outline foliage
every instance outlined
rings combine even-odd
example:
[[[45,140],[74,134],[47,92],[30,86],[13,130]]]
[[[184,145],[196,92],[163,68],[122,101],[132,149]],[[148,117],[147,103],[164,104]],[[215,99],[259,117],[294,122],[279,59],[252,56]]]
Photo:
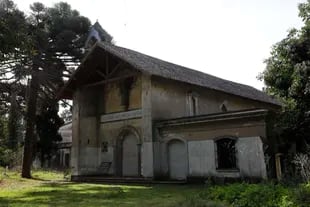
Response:
[[[290,30],[286,38],[285,38],[273,46],[270,57],[265,61],[266,67],[260,78],[263,79],[266,85],[266,91],[271,95],[278,97],[284,103],[283,111],[277,118],[275,127],[276,136],[283,139],[283,143],[287,149],[292,143],[297,143],[297,151],[304,151],[305,143],[310,143],[310,71],[310,0],[306,2],[299,5],[299,16],[303,19],[304,25],[300,30],[294,29]]]
[[[20,166],[21,165],[22,155],[22,148],[13,149],[15,150],[9,148],[4,145],[0,146],[0,166],[6,167],[7,166],[11,168],[16,166]]]
[[[306,153],[297,153],[294,158],[293,163],[294,163],[302,178],[305,182],[310,182],[310,148],[308,145]]]
[[[303,207],[309,207],[310,205],[310,183],[306,184],[301,185],[299,188],[298,188],[293,191],[293,195],[296,206]]]
[[[70,109],[65,109],[61,112],[60,117],[65,121],[63,122],[67,123],[72,121],[72,110]]]
[[[6,116],[1,116],[0,114],[0,146],[3,145],[1,146],[5,145],[8,138],[8,120]]]
[[[19,172],[15,171],[9,171],[3,176],[4,169],[0,169],[0,181],[2,179],[0,191],[0,206],[4,204],[9,204],[9,206],[95,206],[151,206],[172,207],[176,206],[185,207],[224,207],[233,206],[244,207],[246,206],[257,207],[308,207],[310,203],[310,184],[304,184],[297,186],[286,186],[278,184],[269,183],[253,184],[241,183],[243,184],[216,185],[207,187],[200,185],[147,185],[143,186],[139,185],[114,185],[94,184],[63,182],[63,172],[39,170],[34,170],[33,175],[34,179],[24,179],[19,177]]]
[[[224,202],[217,202],[208,200],[210,199],[198,197],[196,196],[191,196],[193,197],[188,197],[183,201],[182,201],[176,206],[183,207],[226,207],[230,206],[227,204],[222,203]]]
[[[269,183],[263,184],[255,184],[240,183],[236,184],[232,184],[223,186],[213,186],[202,192],[197,195],[198,199],[212,200],[219,201],[223,201],[228,203],[234,207],[262,207],[260,206],[269,207],[302,207],[310,205],[309,198],[309,191],[310,189],[305,186],[307,185],[301,185],[296,187],[292,187],[285,186],[278,184]]]
[[[57,142],[61,141],[62,139],[61,135],[58,132],[59,128],[63,125],[63,121],[58,115],[58,109],[54,106],[45,106],[47,107],[43,107],[41,114],[37,116],[36,125],[37,126],[36,130],[39,137],[38,146],[38,150],[40,153],[41,161],[41,165],[44,166],[44,163],[46,159],[50,161],[51,158],[57,148]]]
[[[27,31],[26,21],[24,13],[17,9],[13,1],[9,0],[0,0],[0,43],[1,47],[0,52],[0,61],[5,60],[8,55],[14,55],[16,58],[16,55],[20,54],[21,50],[22,49],[26,48],[28,43],[27,38],[27,34],[26,29]]]

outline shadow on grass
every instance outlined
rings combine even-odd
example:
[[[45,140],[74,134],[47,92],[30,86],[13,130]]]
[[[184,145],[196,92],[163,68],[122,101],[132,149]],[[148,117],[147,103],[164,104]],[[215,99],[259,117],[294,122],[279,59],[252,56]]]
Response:
[[[73,206],[75,207],[80,206],[148,206],[175,206],[176,203],[184,198],[189,193],[193,193],[193,188],[186,186],[170,186],[154,185],[150,186],[132,185],[108,185],[92,184],[70,183],[46,183],[26,191],[21,192],[9,197],[4,200],[0,200],[0,207],[1,207],[1,204],[9,203],[9,206],[64,206],[68,207]]]

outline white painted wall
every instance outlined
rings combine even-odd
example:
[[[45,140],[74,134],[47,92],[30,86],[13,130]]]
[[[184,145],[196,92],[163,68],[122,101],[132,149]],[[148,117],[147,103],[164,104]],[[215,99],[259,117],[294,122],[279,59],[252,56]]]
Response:
[[[266,178],[266,167],[264,159],[263,144],[260,137],[246,137],[237,139],[236,146],[237,167],[239,168],[239,172],[234,172],[216,171],[216,159],[215,144],[213,140],[193,141],[189,141],[188,144],[189,176],[192,177],[206,177],[210,176],[227,177],[247,177]]]
[[[240,175],[243,177],[255,177],[266,178],[267,176],[265,160],[264,158],[263,145],[262,141],[260,137],[246,137],[244,138],[239,138],[236,144],[238,165],[239,165],[240,170]]]

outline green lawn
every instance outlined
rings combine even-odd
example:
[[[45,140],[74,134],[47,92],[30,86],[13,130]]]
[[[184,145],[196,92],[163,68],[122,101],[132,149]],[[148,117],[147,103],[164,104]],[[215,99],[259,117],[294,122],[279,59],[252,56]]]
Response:
[[[54,172],[44,172],[40,171],[32,173],[35,179],[31,180],[19,178],[19,174],[15,172],[8,173],[8,176],[2,176],[3,178],[0,184],[0,207],[5,206],[30,206],[53,206],[80,207],[85,206],[89,207],[94,206],[147,206],[160,206],[162,207],[175,206],[187,196],[197,194],[203,186],[198,187],[196,186],[181,185],[177,186],[173,185],[151,185],[147,186],[131,185],[113,185],[74,183],[63,181],[63,174]]]
[[[256,184],[239,183],[226,185],[157,185],[115,185],[93,184],[67,182],[64,178],[63,173],[47,171],[34,171],[33,174],[34,179],[24,179],[20,178],[20,173],[11,171],[4,175],[3,171],[0,167],[0,207],[14,206],[19,207],[25,206],[34,207],[40,206],[52,207],[61,206],[72,207],[118,206],[125,207],[129,206],[146,207],[158,206],[163,207],[172,207],[176,206],[185,207],[275,207],[310,207],[310,184],[302,184],[294,186],[277,185],[272,183]]]

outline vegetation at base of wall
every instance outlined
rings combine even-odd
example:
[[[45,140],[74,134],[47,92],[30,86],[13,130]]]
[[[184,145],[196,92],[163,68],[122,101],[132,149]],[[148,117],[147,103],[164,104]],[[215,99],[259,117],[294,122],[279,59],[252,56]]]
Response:
[[[198,194],[193,198],[190,199],[199,205],[195,206],[205,206],[198,203],[206,202],[211,200],[220,202],[224,202],[228,204],[233,207],[310,207],[310,184],[303,184],[296,186],[287,186],[279,184],[267,183],[257,184],[237,183],[235,184],[224,185],[218,186],[219,185],[212,186],[203,191]]]

